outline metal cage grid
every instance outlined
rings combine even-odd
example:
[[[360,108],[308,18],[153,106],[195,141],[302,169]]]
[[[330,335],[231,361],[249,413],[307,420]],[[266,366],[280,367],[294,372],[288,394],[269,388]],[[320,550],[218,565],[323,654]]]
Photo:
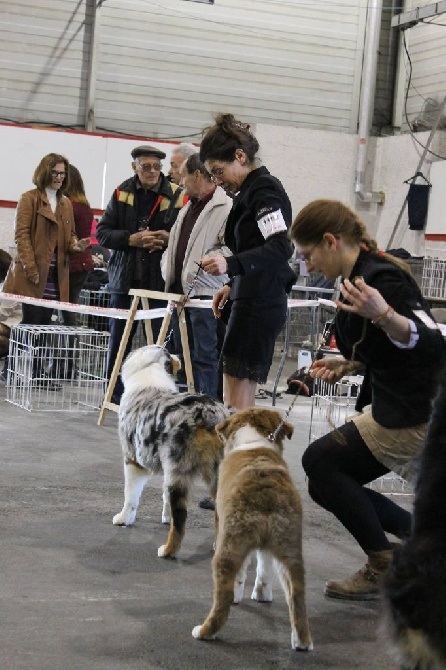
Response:
[[[40,326],[21,324],[11,329],[6,390],[6,401],[29,411],[72,411],[83,412],[96,410],[101,407],[107,383],[105,373],[108,348],[108,333],[82,328],[56,325]]]
[[[314,355],[320,343],[320,336],[327,321],[331,320],[334,315],[334,309],[321,304],[317,311],[317,324],[312,324],[313,314],[311,308],[303,309],[291,309],[288,316],[289,322],[289,339],[288,356],[292,357],[296,357],[300,348],[310,349]],[[320,297],[327,298],[327,293],[321,291],[320,293],[314,292],[310,295],[305,294],[305,286],[297,288],[296,285],[291,292],[291,298],[301,299],[316,299]],[[277,338],[276,349],[280,350],[284,344],[285,336],[285,327]],[[317,341],[314,341],[315,332]],[[333,292],[328,297],[332,297]]]
[[[79,295],[79,304],[88,306],[103,307],[108,308],[110,304],[110,294],[105,290],[96,290],[82,289]],[[109,331],[109,317],[105,316],[101,316],[94,314],[79,314],[79,321],[82,326],[99,331]]]
[[[110,294],[105,290],[96,290],[82,289],[79,298],[79,304],[83,305],[108,308],[110,305]],[[103,332],[109,332],[109,322],[110,318],[106,316],[101,316],[94,314],[81,314],[79,316],[80,325],[84,327]],[[147,344],[144,331],[144,325],[143,321],[138,321],[132,344],[132,351]]]
[[[356,414],[355,408],[356,398],[363,379],[361,376],[350,376],[333,385],[319,379],[315,379],[314,392],[312,403],[310,425],[309,443],[321,437],[337,427],[341,426],[350,417]]]
[[[321,380],[315,380],[315,390],[312,401],[309,441],[310,443],[345,423],[348,419],[356,414],[355,406],[358,393],[363,380],[361,375],[347,377],[333,385]],[[413,490],[411,485],[396,473],[391,472],[371,482],[368,486],[373,489],[386,494],[412,494]]]
[[[423,268],[421,289],[424,297],[429,298],[433,298],[446,299],[446,260],[442,260],[437,258],[426,257],[423,264]]]

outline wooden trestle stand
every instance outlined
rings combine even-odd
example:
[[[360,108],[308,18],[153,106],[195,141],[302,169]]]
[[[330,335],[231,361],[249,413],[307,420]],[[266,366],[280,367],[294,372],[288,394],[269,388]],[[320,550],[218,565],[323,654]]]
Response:
[[[133,298],[118,352],[101,408],[98,421],[99,427],[103,424],[106,409],[118,413],[119,405],[111,402],[113,393],[120,370],[126,347],[140,302],[143,310],[149,310],[149,298],[173,303],[177,307],[184,305],[185,295],[160,292],[141,289],[130,289],[129,293]],[[179,326],[182,345],[185,373],[189,390],[193,390],[194,385],[184,308],[179,311]],[[172,310],[168,304],[167,312],[164,317],[157,341],[157,345],[162,345],[166,338],[171,318]],[[145,332],[148,344],[153,344],[153,337],[151,323],[151,319],[144,319]]]

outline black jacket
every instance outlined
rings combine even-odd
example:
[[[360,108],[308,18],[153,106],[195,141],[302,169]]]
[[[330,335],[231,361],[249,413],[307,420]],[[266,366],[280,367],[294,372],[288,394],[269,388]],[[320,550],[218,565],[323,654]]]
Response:
[[[229,275],[232,279],[231,299],[261,297],[265,302],[272,302],[285,292],[289,292],[296,277],[289,265],[288,261],[292,255],[292,246],[286,231],[277,233],[265,239],[259,228],[258,222],[265,214],[281,210],[287,228],[291,226],[292,214],[290,201],[280,181],[269,173],[265,167],[261,167],[249,173],[235,199],[226,224],[225,242],[234,255],[227,258]]]
[[[96,236],[100,245],[112,250],[108,266],[108,272],[109,280],[107,288],[112,293],[128,293],[135,275],[137,247],[129,247],[128,240],[130,235],[138,231],[138,217],[136,191],[138,181],[136,176],[126,180],[115,190],[97,227]],[[150,222],[150,230],[163,230],[170,231],[185,200],[184,192],[175,185],[169,182],[165,176],[161,173],[159,193],[163,197]],[[141,280],[140,288],[158,291],[164,291],[164,281],[161,275],[160,263],[163,250],[149,253],[142,251],[142,260],[143,274]]]
[[[364,338],[356,347],[355,360],[365,363],[366,373],[357,405],[358,410],[371,403],[373,418],[381,425],[388,428],[398,428],[411,427],[429,421],[431,402],[436,390],[436,376],[444,361],[445,345],[440,330],[427,326],[415,312],[425,313],[431,318],[430,309],[414,279],[395,264],[376,253],[361,250],[350,277],[362,276],[367,284],[376,288],[395,311],[414,321],[420,338],[413,349],[401,349],[392,342],[384,331],[374,326],[370,320],[339,310],[335,318],[335,334],[337,346],[345,358],[351,359],[354,343]]]

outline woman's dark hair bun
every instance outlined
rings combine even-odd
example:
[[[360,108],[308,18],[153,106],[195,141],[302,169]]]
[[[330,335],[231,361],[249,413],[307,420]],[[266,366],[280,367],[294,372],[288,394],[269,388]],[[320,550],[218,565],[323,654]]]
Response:
[[[227,114],[221,113],[216,115],[215,120],[215,124],[224,130],[224,131],[229,132],[236,130],[243,130],[249,132],[250,125],[241,122],[236,119],[233,114]]]
[[[203,139],[200,148],[200,159],[203,163],[209,159],[223,160],[229,162],[235,160],[235,153],[238,148],[243,149],[251,163],[254,159],[256,154],[259,149],[259,144],[257,140],[250,130],[250,125],[237,120],[232,113],[217,113],[214,118],[214,125],[203,130]]]

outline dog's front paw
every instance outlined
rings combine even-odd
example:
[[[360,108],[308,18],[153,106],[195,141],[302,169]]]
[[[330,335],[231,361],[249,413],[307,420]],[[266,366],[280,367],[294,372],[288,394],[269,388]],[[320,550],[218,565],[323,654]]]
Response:
[[[158,548],[158,557],[173,558],[175,558],[175,554],[167,550],[167,545],[163,545]]]
[[[193,628],[192,632],[192,636],[196,639],[207,640],[211,640],[215,639],[215,635],[214,635],[207,637],[203,635],[202,634],[202,630],[203,626],[199,625]]]
[[[124,511],[119,512],[121,513],[116,514],[113,518],[113,524],[115,525],[128,526],[133,524],[135,520],[136,516],[136,511],[129,514],[124,513]]]
[[[311,640],[306,643],[300,642],[299,637],[296,630],[293,630],[291,634],[291,646],[293,650],[298,651],[313,651],[313,644]]]
[[[170,525],[171,517],[170,519],[170,514],[165,514],[163,511],[162,516],[162,524],[165,524]]]
[[[251,599],[260,602],[272,602],[273,598],[272,589],[268,584],[260,583],[258,584],[256,583],[253,590],[251,595]]]

